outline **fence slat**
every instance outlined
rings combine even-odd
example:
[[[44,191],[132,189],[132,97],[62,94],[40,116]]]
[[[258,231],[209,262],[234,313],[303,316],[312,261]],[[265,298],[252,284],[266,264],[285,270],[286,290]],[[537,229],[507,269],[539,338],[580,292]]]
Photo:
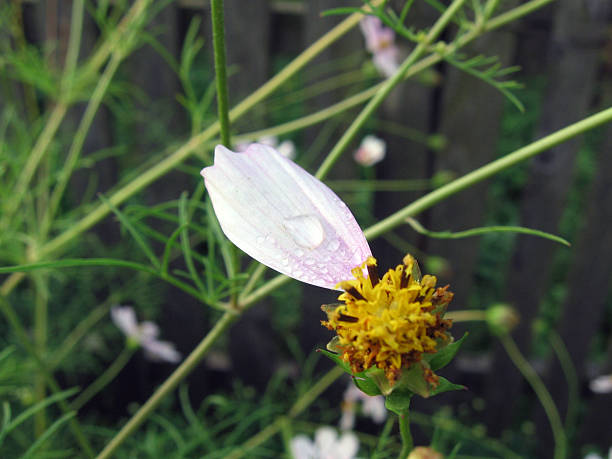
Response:
[[[548,79],[549,83],[538,132],[538,137],[579,120],[585,116],[595,90],[598,50],[594,43],[588,39],[591,28],[597,25],[598,18],[589,16],[582,3],[571,0],[562,0],[556,4],[553,34],[548,51],[549,66]],[[520,214],[520,225],[556,233],[572,180],[575,156],[582,140],[577,138],[538,156],[531,162],[529,178],[523,192]],[[557,246],[541,239],[530,237],[519,237],[507,277],[507,300],[517,308],[522,318],[521,323],[513,333],[520,350],[527,353],[531,339],[531,326],[549,282],[551,263]],[[522,382],[518,371],[511,366],[502,348],[498,345],[493,359],[494,365],[488,381],[489,390],[487,407],[488,423],[494,434],[499,434],[502,428],[507,425],[517,401]]]

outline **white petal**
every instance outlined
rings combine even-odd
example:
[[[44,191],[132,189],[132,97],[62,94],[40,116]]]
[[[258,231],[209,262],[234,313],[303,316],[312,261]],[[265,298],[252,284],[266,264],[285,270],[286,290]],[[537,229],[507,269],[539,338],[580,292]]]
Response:
[[[370,417],[373,421],[377,423],[381,423],[385,421],[387,417],[388,412],[385,406],[385,400],[383,396],[370,396],[366,395],[362,405],[363,414]]]
[[[270,147],[253,143],[245,153],[234,153],[222,146],[215,148],[215,166],[205,168],[202,172],[216,215],[225,234],[235,245],[258,261],[284,274],[304,282],[327,288],[333,288],[340,281],[352,278],[351,269],[364,262],[371,252],[362,232],[347,206],[324,184]]]
[[[333,428],[328,426],[324,426],[319,428],[315,432],[315,444],[318,450],[322,452],[327,452],[335,448],[338,438],[337,431]]]
[[[146,357],[154,361],[166,361],[171,363],[175,363],[179,362],[181,358],[181,354],[177,351],[172,343],[166,341],[152,340],[146,340],[141,343]]]
[[[115,306],[111,308],[111,319],[120,330],[128,337],[139,340],[139,328],[137,322],[135,313],[133,308],[128,306]]]
[[[143,321],[139,326],[139,336],[142,341],[156,339],[159,335],[159,327],[155,323],[148,321]]]
[[[318,459],[318,453],[316,448],[311,440],[304,435],[298,435],[292,439],[290,443],[291,453],[294,459]]]
[[[608,393],[612,392],[612,374],[608,375],[604,375],[596,377],[595,379],[591,380],[589,386],[592,392],[597,393],[603,394],[604,393]]]
[[[359,442],[357,436],[352,432],[344,432],[341,436],[336,445],[336,454],[333,456],[339,459],[353,459],[356,455],[359,449]]]

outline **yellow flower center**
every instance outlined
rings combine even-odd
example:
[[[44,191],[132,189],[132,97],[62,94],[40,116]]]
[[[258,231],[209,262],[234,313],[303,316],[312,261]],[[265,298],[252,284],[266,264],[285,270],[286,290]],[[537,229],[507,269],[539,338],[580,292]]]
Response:
[[[442,318],[445,307],[454,296],[446,288],[436,288],[436,276],[426,275],[421,279],[416,260],[408,254],[402,264],[390,270],[380,279],[376,269],[377,261],[371,256],[362,265],[351,270],[356,279],[339,282],[337,287],[345,290],[338,298],[342,303],[333,308],[324,307],[329,319],[321,323],[338,334],[333,344],[344,360],[350,364],[352,372],[357,373],[374,366],[381,368],[392,385],[397,379],[402,369],[420,361],[424,353],[435,353],[439,342],[448,340],[447,329],[451,327],[451,322]],[[432,383],[437,382],[437,377],[430,372]],[[364,269],[368,270],[368,277],[364,276]]]

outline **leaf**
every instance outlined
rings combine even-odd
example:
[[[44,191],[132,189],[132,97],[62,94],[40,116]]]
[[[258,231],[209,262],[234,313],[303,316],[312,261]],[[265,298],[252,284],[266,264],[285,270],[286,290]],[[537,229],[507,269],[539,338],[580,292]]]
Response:
[[[438,386],[430,392],[430,396],[438,395],[445,392],[461,390],[467,390],[466,386],[455,384],[442,377],[440,377]]]
[[[482,227],[456,232],[446,231],[434,232],[426,229],[415,219],[408,217],[406,221],[415,231],[426,236],[441,239],[458,239],[466,237],[470,237],[495,232],[511,232],[531,235],[551,240],[567,246],[571,246],[570,242],[559,236],[538,230],[517,226],[496,226]]]
[[[382,371],[376,368],[371,368],[361,373],[353,374],[348,363],[343,361],[340,355],[323,349],[318,349],[317,352],[320,352],[333,361],[345,371],[353,377],[353,381],[360,390],[366,394],[371,396],[380,395],[381,392],[373,377],[375,372],[380,372]]]
[[[434,354],[426,357],[432,371],[436,371],[441,368],[445,367],[455,356],[463,342],[468,335],[466,332],[461,339],[452,342],[447,345]]]
[[[351,370],[348,364],[342,360],[342,359],[339,355],[324,349],[316,349],[318,350],[316,351],[321,353],[333,361],[345,371],[350,374],[353,375]]]

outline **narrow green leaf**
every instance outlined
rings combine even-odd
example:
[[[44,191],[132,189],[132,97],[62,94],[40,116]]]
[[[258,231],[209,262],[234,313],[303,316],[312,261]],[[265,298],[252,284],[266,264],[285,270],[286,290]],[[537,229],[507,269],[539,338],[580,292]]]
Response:
[[[438,386],[434,389],[432,389],[430,396],[438,395],[445,392],[452,391],[463,390],[467,390],[466,386],[455,384],[442,377],[440,377]]]
[[[31,457],[48,439],[68,421],[76,415],[76,411],[66,413],[57,420],[43,432],[30,447],[21,457],[21,459],[26,459]]]
[[[168,266],[172,247],[174,244],[178,236],[180,235],[184,225],[178,226],[167,240],[164,249],[164,253],[161,266],[160,271],[162,275],[166,275],[168,271]]]
[[[101,194],[99,194],[99,198],[112,210],[135,240],[138,245],[149,259],[155,268],[159,269],[160,265],[159,261],[152,250],[144,239],[123,213],[107,199]]]
[[[446,231],[434,232],[426,229],[415,219],[409,217],[405,220],[413,229],[419,233],[433,238],[446,239],[458,239],[467,237],[478,236],[484,234],[496,232],[508,232],[525,234],[540,237],[554,241],[567,246],[571,246],[570,242],[563,238],[549,233],[538,230],[517,226],[492,226],[475,228],[463,231],[456,232]]]
[[[364,12],[361,8],[357,7],[341,7],[337,8],[334,8],[323,11],[321,14],[322,17],[330,16],[335,15],[346,15],[360,12]]]
[[[441,368],[445,367],[449,363],[450,363],[455,356],[462,344],[465,339],[468,335],[468,333],[465,333],[462,338],[451,343],[442,348],[440,351],[427,358],[429,364],[432,371],[436,371]]]
[[[181,232],[181,244],[184,260],[192,280],[196,285],[202,294],[202,295],[206,295],[206,289],[200,278],[193,262],[193,259],[191,255],[191,244],[189,238],[187,226],[188,225],[186,204],[187,206],[187,192],[182,192],[179,203],[179,219],[180,223],[183,228]]]

